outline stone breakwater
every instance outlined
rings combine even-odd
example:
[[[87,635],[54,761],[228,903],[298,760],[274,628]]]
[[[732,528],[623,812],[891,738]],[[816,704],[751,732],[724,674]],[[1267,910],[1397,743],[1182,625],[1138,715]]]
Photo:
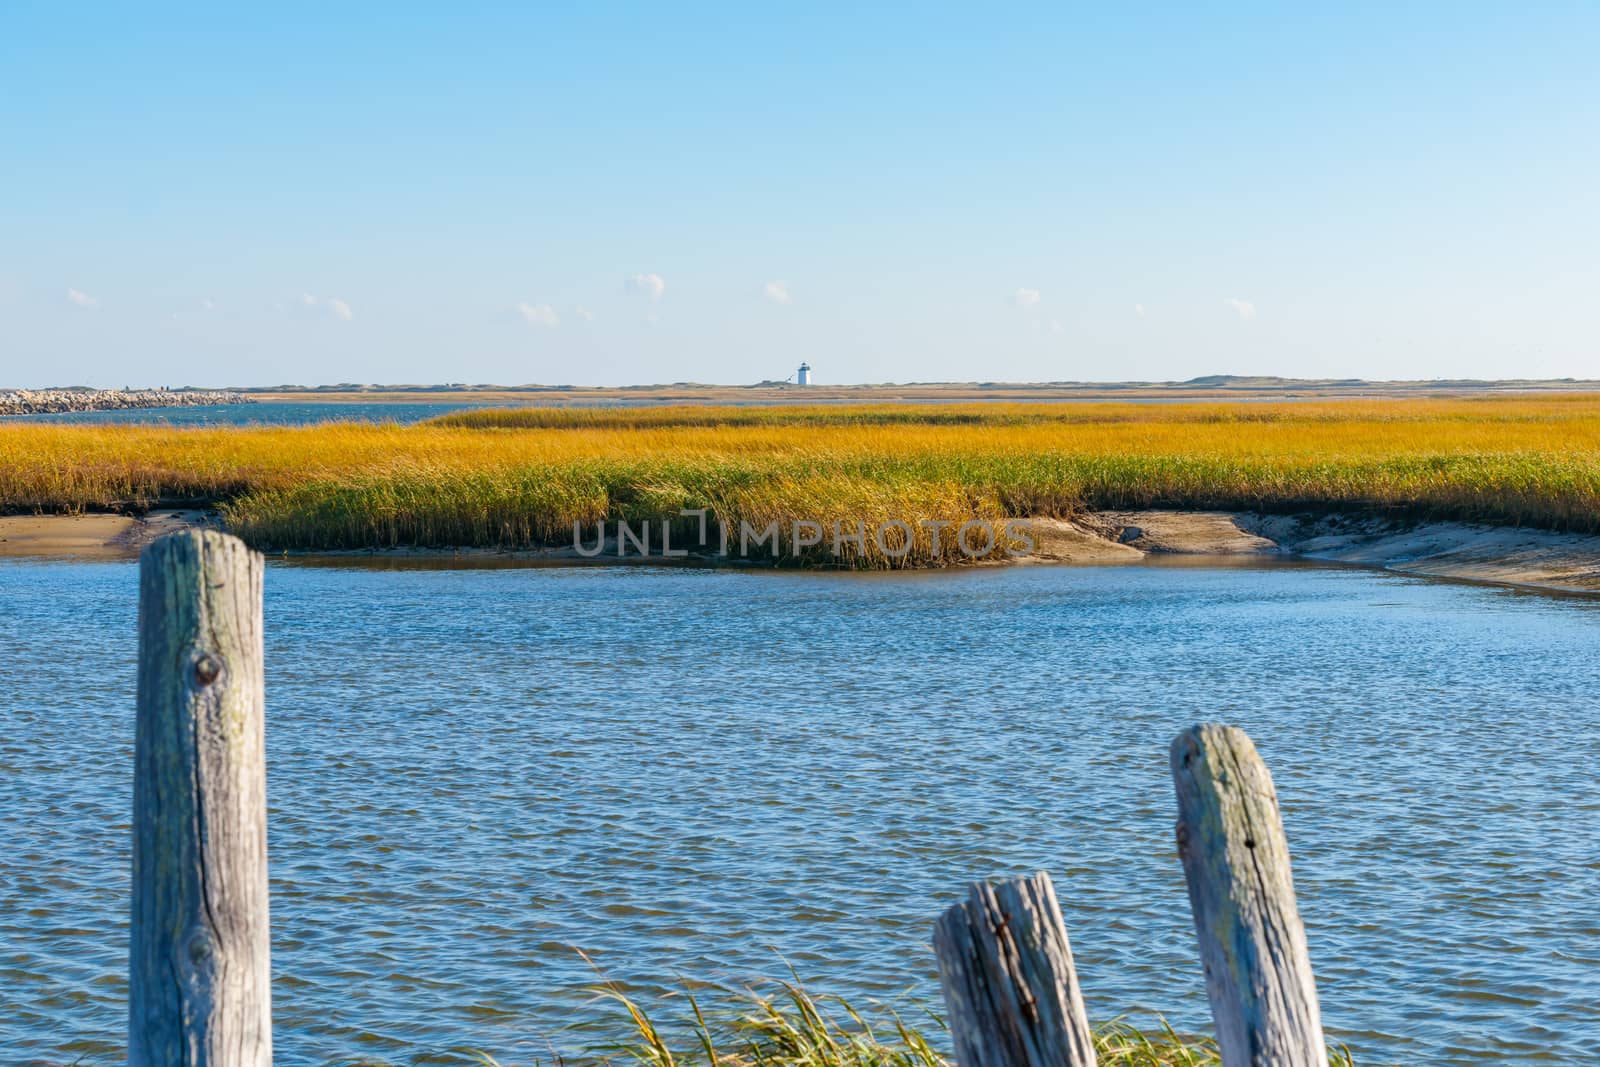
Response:
[[[0,415],[16,415],[85,412],[103,410],[156,408],[246,404],[255,402],[252,398],[236,393],[223,391],[109,390],[0,390]]]

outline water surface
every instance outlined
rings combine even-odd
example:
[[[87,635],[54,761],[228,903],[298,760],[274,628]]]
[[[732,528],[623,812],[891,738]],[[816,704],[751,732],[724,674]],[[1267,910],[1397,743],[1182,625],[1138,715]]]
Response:
[[[1328,1029],[1373,1065],[1590,1062],[1600,1038],[1600,602],[1307,566],[1032,568],[895,577],[644,568],[397,570],[269,565],[266,594],[276,1042],[281,1064],[397,1060],[471,1043],[519,1064],[597,1039],[562,1027],[598,1017],[610,1037],[624,1029],[582,991],[594,978],[573,945],[649,999],[684,978],[741,982],[794,969],[817,989],[916,1009],[939,998],[928,936],[933,919],[972,878],[1049,869],[1058,885],[1092,1018],[1162,1013],[1181,1029],[1207,1029],[1208,1013],[1173,836],[1166,745],[1196,719],[1229,720],[1250,730],[1277,778]],[[136,569],[132,564],[10,563],[0,563],[0,1037],[6,1062],[119,1062],[124,1024]]]
[[[200,405],[188,407],[129,409],[0,416],[0,421],[58,422],[78,424],[128,424],[194,426],[217,425],[305,425],[341,421],[413,423],[457,411],[493,407],[542,406],[550,403],[538,394],[528,394],[528,400],[471,401],[467,402],[434,399],[411,402],[328,402],[262,401],[237,405]],[[681,403],[673,398],[649,397],[562,397],[556,407],[661,407]],[[1075,398],[1063,401],[1050,397],[1036,402],[1084,404],[1105,403],[1195,403],[1196,398],[1132,396]],[[1329,398],[1310,396],[1248,396],[1224,398],[1231,403],[1291,402]],[[770,399],[756,402],[720,399],[694,400],[695,405],[740,407],[772,405]],[[808,403],[835,405],[873,402],[863,398],[807,399]],[[895,402],[909,404],[945,404],[953,401],[921,398],[896,398]],[[980,398],[955,402],[990,403]]]
[[[0,417],[0,421],[50,422],[93,425],[97,424],[177,426],[302,425],[345,421],[411,423],[457,411],[490,406],[485,404],[442,401],[382,403],[340,402],[282,402],[272,401],[230,405],[199,405],[184,407],[121,409],[8,416]]]

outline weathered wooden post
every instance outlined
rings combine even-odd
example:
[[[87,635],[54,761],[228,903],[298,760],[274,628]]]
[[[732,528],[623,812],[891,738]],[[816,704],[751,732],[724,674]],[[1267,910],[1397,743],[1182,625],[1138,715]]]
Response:
[[[214,531],[188,531],[163,538],[146,548],[141,558],[130,974],[129,1061],[135,1067],[264,1067],[271,1063],[270,987],[264,738],[262,559],[237,539]]]
[[[1095,1067],[1096,1057],[1062,916],[1048,873],[1041,872],[1029,877],[972,885],[968,900],[950,907],[936,924],[933,942],[939,964],[942,988],[959,1067]]]
[[[1205,723],[1181,733],[1171,745],[1171,767],[1178,799],[1177,843],[1185,872],[1223,1067],[1326,1067],[1328,1061],[1312,969],[1294,892],[1287,846],[1272,778],[1249,737],[1237,728]]]

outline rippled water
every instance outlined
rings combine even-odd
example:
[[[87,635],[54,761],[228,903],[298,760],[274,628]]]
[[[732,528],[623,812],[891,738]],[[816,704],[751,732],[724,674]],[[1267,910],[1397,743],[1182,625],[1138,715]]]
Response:
[[[1360,1049],[1363,1064],[1592,1063],[1600,1028],[1600,603],[1327,568],[1034,568],[898,577],[648,569],[370,570],[271,565],[266,589],[276,1042],[285,1065],[416,1054],[469,1042],[518,1061],[593,1041],[560,1028],[600,1012],[580,991],[593,977],[569,945],[648,996],[685,978],[741,981],[795,969],[817,989],[909,1005],[938,1003],[930,924],[970,878],[1048,868],[1061,894],[1092,1018],[1163,1013],[1182,1029],[1209,1025],[1173,834],[1166,745],[1198,718],[1232,721],[1250,730],[1277,777],[1329,1033]],[[136,568],[125,564],[5,563],[0,568],[0,1039],[6,1062],[118,1061],[124,1013]]]
[[[310,402],[274,402],[232,405],[200,405],[185,407],[103,410],[0,417],[0,421],[53,422],[80,424],[132,424],[194,426],[215,425],[302,425],[339,421],[412,423],[456,411],[489,406],[481,403],[435,402],[400,403]]]

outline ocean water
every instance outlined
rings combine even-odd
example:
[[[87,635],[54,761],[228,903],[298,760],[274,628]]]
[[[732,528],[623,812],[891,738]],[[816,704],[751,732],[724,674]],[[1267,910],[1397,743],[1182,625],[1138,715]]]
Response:
[[[669,1022],[688,1010],[662,995],[686,981],[750,982],[795,971],[814,988],[916,1020],[939,1002],[930,926],[972,879],[1049,869],[1062,900],[1090,1016],[1210,1027],[1174,834],[1167,745],[1189,723],[1219,719],[1248,729],[1276,776],[1327,1027],[1367,1064],[1593,1063],[1600,1028],[1600,602],[1314,566],[1033,568],[896,576],[638,568],[406,569],[269,564],[266,581],[270,832],[276,1045],[281,1064],[344,1063],[377,1055],[399,1063],[469,1044],[521,1065],[622,1035],[623,1019],[587,993],[598,972],[624,983]],[[118,1063],[123,1051],[137,581],[135,565],[2,562],[0,569],[0,1056],[6,1063]]]
[[[265,401],[240,405],[206,405],[176,408],[127,409],[0,417],[0,423],[9,421],[196,426],[213,425],[305,425],[338,421],[390,422],[409,424],[456,411],[492,407],[518,407],[516,399],[490,403],[428,400],[390,403]],[[639,406],[652,407],[670,404],[672,399],[648,397],[562,400],[564,406],[593,407]],[[1188,397],[1075,398],[1072,403],[1175,403],[1194,402]],[[1234,403],[1296,402],[1316,397],[1246,397],[1229,398]],[[710,400],[708,406],[745,406],[742,401]],[[861,402],[826,398],[812,402],[826,404]],[[939,403],[943,401],[908,399],[904,403]],[[540,394],[530,394],[526,403],[540,403]]]
[[[491,406],[483,404],[432,401],[412,403],[371,403],[331,402],[327,403],[267,402],[233,405],[200,405],[189,407],[103,410],[0,417],[0,421],[52,422],[78,424],[128,424],[181,426],[282,425],[303,425],[342,421],[413,423],[455,411]]]

